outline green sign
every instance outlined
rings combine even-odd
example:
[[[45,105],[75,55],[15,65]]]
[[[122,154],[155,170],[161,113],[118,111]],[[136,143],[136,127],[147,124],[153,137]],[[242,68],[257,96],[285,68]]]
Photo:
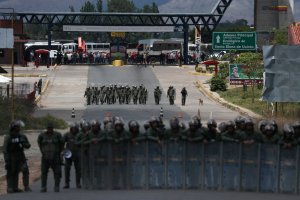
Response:
[[[256,50],[256,33],[254,32],[214,32],[213,35],[213,49],[216,50]]]
[[[229,67],[229,74],[230,84],[233,85],[243,85],[245,84],[250,85],[254,83],[262,83],[262,78],[258,77],[257,73],[256,75],[251,76],[251,80],[246,74],[246,70],[250,69],[249,68],[248,66],[240,64],[230,64]]]

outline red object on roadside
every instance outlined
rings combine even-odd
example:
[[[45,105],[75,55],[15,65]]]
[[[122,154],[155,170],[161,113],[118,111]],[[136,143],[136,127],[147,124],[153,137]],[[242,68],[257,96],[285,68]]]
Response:
[[[219,62],[215,60],[206,60],[208,61],[204,61],[203,64],[208,65],[214,65],[215,67],[215,75],[219,74],[218,73],[218,66]]]

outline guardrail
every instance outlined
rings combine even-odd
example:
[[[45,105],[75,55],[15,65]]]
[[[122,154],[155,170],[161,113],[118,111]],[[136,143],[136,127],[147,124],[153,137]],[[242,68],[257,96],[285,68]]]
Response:
[[[292,149],[283,149],[280,145],[264,144],[259,144],[247,145],[232,143],[225,143],[219,142],[207,144],[197,143],[190,143],[183,141],[169,141],[162,145],[152,141],[145,140],[134,144],[130,142],[117,143],[106,141],[83,148],[82,153],[82,168],[83,186],[87,189],[190,189],[244,191],[287,193],[299,194],[299,146]]]

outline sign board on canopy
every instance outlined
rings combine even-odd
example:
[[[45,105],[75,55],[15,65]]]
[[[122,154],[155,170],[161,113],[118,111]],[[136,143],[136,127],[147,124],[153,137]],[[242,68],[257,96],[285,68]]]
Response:
[[[5,48],[12,49],[14,45],[14,42],[13,29],[9,28],[0,28],[0,48]]]

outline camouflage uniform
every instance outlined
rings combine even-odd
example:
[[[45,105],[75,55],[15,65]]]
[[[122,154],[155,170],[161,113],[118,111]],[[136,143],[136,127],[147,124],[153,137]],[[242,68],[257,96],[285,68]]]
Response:
[[[40,134],[37,141],[41,152],[42,153],[41,168],[42,172],[41,177],[41,188],[42,186],[41,192],[46,192],[47,190],[47,180],[48,172],[49,168],[52,168],[54,174],[55,186],[55,192],[59,192],[59,188],[61,176],[61,163],[62,165],[61,157],[62,149],[63,151],[64,142],[61,134],[57,132],[53,131],[53,125],[49,124],[47,128],[47,131]]]
[[[76,176],[76,186],[77,188],[81,188],[80,182],[81,174],[81,169],[80,148],[76,141],[77,136],[79,133],[79,128],[77,125],[73,125],[70,127],[70,131],[66,133],[63,137],[63,138],[65,145],[66,150],[68,150],[72,152],[72,156],[69,158],[65,158],[65,184],[64,188],[66,189],[69,188],[70,176],[70,172],[72,164],[73,162],[74,164]]]

